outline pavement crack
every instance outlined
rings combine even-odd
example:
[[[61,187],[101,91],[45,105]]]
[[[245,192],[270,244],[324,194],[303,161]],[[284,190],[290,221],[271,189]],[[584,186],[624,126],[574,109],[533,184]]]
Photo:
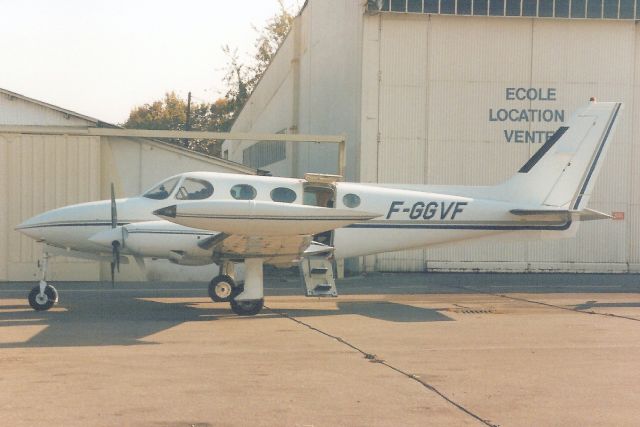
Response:
[[[380,358],[376,355],[365,351],[339,336],[334,335],[324,331],[294,317],[287,313],[264,306],[264,308],[282,317],[292,321],[313,331],[335,340],[344,345],[362,354],[364,358],[370,362],[382,365],[416,382],[428,390],[434,393],[453,406],[462,412],[470,416],[486,426],[493,427],[499,427],[499,425],[493,423],[489,420],[485,419],[453,400],[438,389],[415,375],[407,372],[399,368]]]

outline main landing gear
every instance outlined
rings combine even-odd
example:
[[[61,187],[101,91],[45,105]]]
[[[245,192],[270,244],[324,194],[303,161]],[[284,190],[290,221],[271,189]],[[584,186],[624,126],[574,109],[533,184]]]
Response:
[[[234,263],[227,261],[223,262],[221,268],[221,274],[217,276],[210,282],[208,290],[209,295],[214,302],[229,302],[232,310],[235,314],[243,316],[252,316],[258,314],[263,307],[264,302],[263,293],[263,259],[245,259],[245,281],[244,285],[237,284],[234,279]]]
[[[39,265],[41,273],[41,279],[38,286],[34,287],[29,293],[28,298],[29,305],[36,311],[45,311],[51,308],[54,304],[58,302],[58,293],[56,288],[46,283],[46,272],[48,264],[48,260],[49,256],[47,252],[44,252],[42,261]]]

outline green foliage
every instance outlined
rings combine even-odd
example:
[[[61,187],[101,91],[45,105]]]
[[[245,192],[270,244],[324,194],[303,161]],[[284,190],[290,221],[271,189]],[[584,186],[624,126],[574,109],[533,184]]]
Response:
[[[226,91],[223,96],[210,104],[205,102],[191,104],[190,130],[228,132],[253,91],[291,28],[294,16],[287,11],[282,0],[278,0],[280,11],[269,20],[263,30],[257,30],[259,34],[255,44],[256,51],[252,56],[252,62],[246,65],[240,61],[237,50],[231,50],[227,45],[222,48],[228,59],[227,70],[224,80]],[[133,108],[128,119],[124,124],[125,128],[164,130],[186,130],[187,102],[172,91],[165,94],[164,99]],[[170,142],[192,150],[215,156],[220,156],[221,141],[171,139]]]
[[[288,12],[282,0],[278,0],[280,9],[278,14],[272,17],[264,28],[260,31],[254,27],[255,30],[259,32],[259,36],[255,44],[256,51],[253,57],[254,63],[249,68],[250,78],[247,84],[250,93],[253,90],[264,73],[278,49],[286,37],[293,23],[294,16]]]
[[[150,104],[145,104],[142,106],[136,107],[132,110],[128,119],[125,123],[123,127],[135,129],[174,130],[184,130],[184,125],[186,121],[186,104],[184,100],[178,97],[175,92],[165,93],[164,100],[156,101]]]

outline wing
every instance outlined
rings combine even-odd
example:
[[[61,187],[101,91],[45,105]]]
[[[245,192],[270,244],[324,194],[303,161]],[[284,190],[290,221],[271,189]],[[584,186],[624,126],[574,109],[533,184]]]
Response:
[[[366,221],[381,215],[349,209],[340,209],[272,202],[240,201],[206,201],[185,202],[155,211],[154,214],[168,221],[188,227],[220,232],[198,244],[203,249],[211,249],[215,258],[225,258],[229,259],[264,258],[268,264],[287,264],[305,255],[333,251],[332,247],[313,242],[313,235],[358,222]]]
[[[380,214],[360,211],[353,209],[339,209],[274,202],[240,201],[220,201],[207,200],[186,202],[159,209],[154,214],[168,221],[189,227],[220,232],[230,234],[236,234],[248,236],[276,236],[311,235],[345,226],[353,223],[365,221],[381,216]]]

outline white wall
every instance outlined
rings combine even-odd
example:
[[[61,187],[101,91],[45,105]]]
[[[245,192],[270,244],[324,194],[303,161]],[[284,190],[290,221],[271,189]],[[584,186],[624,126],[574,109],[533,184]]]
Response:
[[[277,132],[296,129],[298,133],[315,134],[347,134],[347,175],[352,180],[358,177],[357,153],[359,149],[360,131],[360,42],[362,34],[361,18],[364,8],[360,1],[328,0],[310,0],[301,14],[296,18],[292,29],[231,130],[242,132]],[[307,172],[338,173],[338,150],[336,145],[305,143],[296,145],[288,144],[287,151],[288,161],[261,167],[279,176],[302,176]],[[252,143],[226,142],[224,148],[229,150],[229,158],[238,162],[242,162],[242,150]]]
[[[640,261],[634,243],[639,237],[637,230],[638,177],[631,160],[640,143],[634,130],[637,81],[634,75],[638,33],[633,22],[615,21],[464,17],[383,14],[365,17],[363,86],[373,90],[363,90],[363,135],[361,179],[365,181],[479,185],[494,184],[510,177],[542,144],[508,142],[504,131],[554,131],[561,122],[503,122],[491,120],[499,109],[548,109],[562,111],[567,120],[572,111],[593,96],[603,100],[624,101],[625,107],[615,137],[589,206],[606,212],[625,211],[627,220],[583,223],[577,239],[548,242],[485,242],[448,248],[399,252],[367,258],[367,267],[385,270],[414,270],[433,269],[616,271],[640,268]],[[519,101],[507,99],[507,88],[541,88],[544,94],[555,93],[554,100]],[[380,144],[375,139],[375,129],[380,129]],[[374,38],[381,25],[381,40]]]
[[[0,135],[0,187],[4,188],[0,196],[0,210],[4,211],[0,225],[0,267],[0,280],[35,280],[37,271],[36,262],[41,255],[41,245],[14,230],[15,226],[36,214],[65,205],[100,199],[100,143],[98,137],[48,136],[40,135]],[[100,277],[97,263],[74,259],[60,258],[51,264],[51,277],[69,280],[96,280]]]
[[[30,102],[21,98],[10,95],[0,91],[0,124],[55,126],[86,126],[90,121],[71,115],[67,115],[60,111]]]

